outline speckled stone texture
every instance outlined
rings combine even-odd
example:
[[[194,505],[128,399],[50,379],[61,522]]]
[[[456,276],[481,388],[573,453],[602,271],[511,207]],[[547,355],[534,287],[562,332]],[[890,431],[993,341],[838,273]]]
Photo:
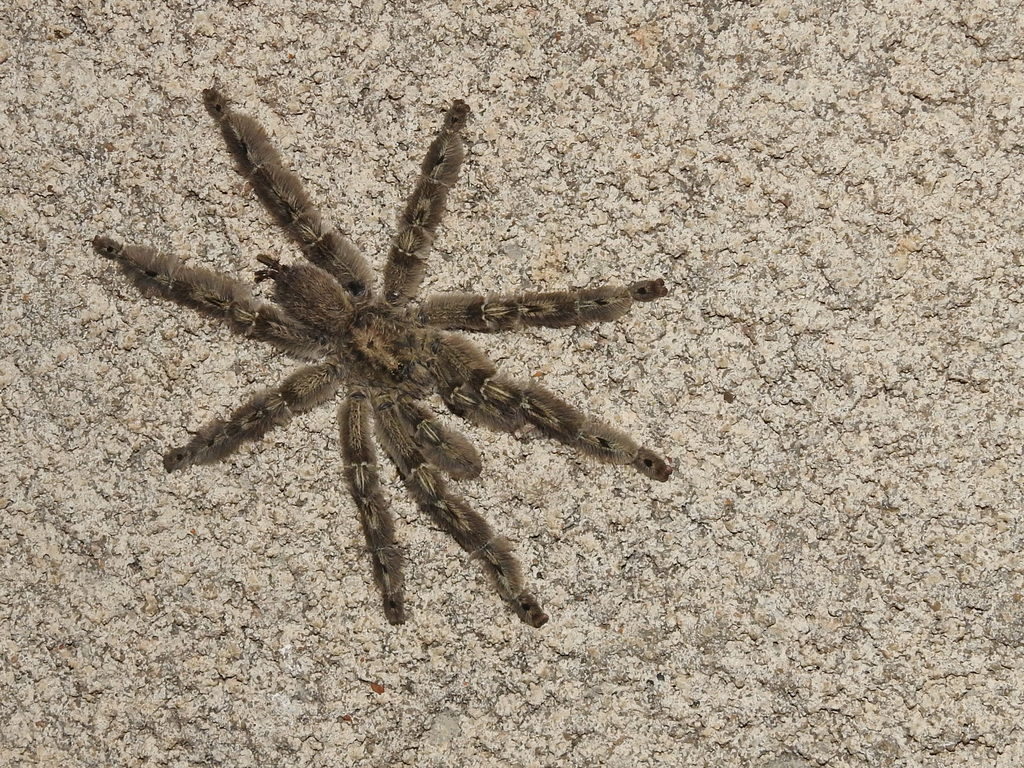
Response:
[[[0,766],[752,766],[756,768],[1024,765],[1024,544],[1022,487],[1024,268],[1024,18],[1014,2],[762,3],[293,2],[219,3],[197,13],[186,3],[9,1],[0,14]],[[407,625],[385,623],[342,472],[333,413],[325,407],[219,465],[165,475],[160,455],[294,364],[181,308],[141,298],[88,244],[97,233],[172,250],[190,263],[247,275],[260,253],[297,258],[236,172],[201,101],[201,89],[217,83],[266,126],[324,211],[380,266],[395,216],[444,108],[458,96],[473,107],[467,158],[423,290],[546,290],[663,276],[673,293],[611,325],[480,339],[508,374],[531,377],[673,457],[678,473],[666,484],[588,461],[548,440],[466,429],[484,457],[484,474],[458,490],[515,543],[552,621],[539,632],[520,624],[453,543],[419,516],[388,469],[384,477],[409,557]]]

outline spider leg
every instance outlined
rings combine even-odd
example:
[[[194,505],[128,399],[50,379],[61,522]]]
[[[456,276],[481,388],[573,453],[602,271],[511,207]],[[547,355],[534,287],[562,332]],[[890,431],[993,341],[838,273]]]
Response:
[[[405,623],[404,597],[403,556],[394,541],[394,519],[380,490],[378,466],[370,434],[370,408],[364,392],[355,391],[339,406],[338,415],[342,448],[350,491],[360,513],[363,531],[372,562],[374,576],[382,595],[385,615],[391,624]]]
[[[663,458],[649,449],[641,446],[625,433],[581,412],[550,391],[533,382],[522,385],[498,374],[496,368],[485,355],[469,342],[456,336],[444,335],[433,348],[433,365],[442,398],[453,413],[474,422],[490,428],[512,432],[528,422],[547,436],[579,449],[584,453],[606,463],[629,464],[652,479],[663,482],[671,475],[672,469]]]
[[[305,191],[298,177],[284,167],[281,157],[258,122],[250,117],[232,110],[226,97],[215,89],[206,89],[203,94],[207,110],[218,122],[229,150],[236,159],[240,173],[250,181],[258,197],[277,222],[300,247],[308,260],[332,274],[352,296],[368,296],[372,286],[372,273],[368,264],[356,247],[323,219]]]
[[[419,179],[398,221],[398,231],[392,242],[384,272],[384,298],[390,305],[403,306],[416,294],[423,276],[427,256],[444,212],[448,190],[457,180],[464,157],[464,149],[459,133],[468,120],[469,108],[462,100],[456,100],[447,113],[442,126],[429,148],[421,166]]]
[[[428,297],[418,309],[418,319],[424,324],[441,328],[486,332],[496,332],[529,326],[536,327],[564,327],[616,320],[628,312],[634,301],[652,301],[668,294],[661,278],[636,282],[628,286],[606,286],[567,292],[535,293],[531,292],[508,295],[446,294]]]
[[[333,397],[343,376],[343,370],[335,359],[317,365],[304,367],[289,376],[277,387],[260,392],[231,414],[227,420],[216,420],[203,426],[192,440],[186,445],[168,452],[164,457],[164,468],[169,472],[186,468],[192,465],[214,463],[234,452],[242,443],[258,439],[275,427],[287,424],[292,415],[313,409]]]
[[[495,534],[488,522],[462,499],[449,491],[443,479],[430,465],[408,431],[396,402],[383,393],[373,399],[378,438],[398,469],[404,483],[420,507],[467,552],[481,560],[502,597],[511,604],[522,620],[533,627],[541,627],[549,619],[534,596],[524,589],[522,570],[507,539]]]
[[[149,247],[125,245],[106,237],[98,236],[93,241],[93,247],[101,256],[117,261],[121,270],[144,294],[158,296],[196,310],[205,315],[223,320],[237,333],[243,336],[269,342],[282,351],[301,359],[318,359],[327,354],[326,340],[314,331],[299,324],[272,305],[256,300],[246,285],[228,276],[207,269],[184,266],[176,256],[160,253]]]
[[[410,399],[402,398],[396,402],[397,415],[417,446],[431,464],[444,472],[453,479],[466,479],[478,477],[482,468],[479,455],[474,446],[462,434],[448,429],[437,421],[430,409]]]

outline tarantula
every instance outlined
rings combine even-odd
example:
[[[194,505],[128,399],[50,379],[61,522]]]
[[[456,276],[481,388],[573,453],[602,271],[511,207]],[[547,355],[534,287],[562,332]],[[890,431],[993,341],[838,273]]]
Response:
[[[650,301],[666,295],[663,279],[564,292],[499,295],[451,294],[432,296],[413,306],[450,187],[456,182],[465,155],[460,135],[471,110],[461,99],[454,102],[423,160],[419,179],[400,217],[385,265],[380,293],[374,292],[372,270],[358,249],[322,218],[295,174],[287,170],[265,131],[253,118],[234,112],[221,92],[204,90],[206,108],[218,124],[237,165],[271,215],[297,245],[309,263],[285,264],[264,254],[256,257],[264,268],[256,272],[256,282],[272,280],[274,304],[256,299],[245,284],[224,274],[183,265],[175,256],[97,236],[92,244],[100,255],[112,259],[144,294],[170,300],[226,322],[238,335],[265,341],[289,355],[315,363],[295,371],[276,387],[258,393],[224,420],[209,422],[185,445],[166,453],[163,465],[168,472],[220,461],[248,442],[343,393],[338,412],[341,446],[350,492],[357,507],[386,617],[392,625],[405,622],[403,556],[395,540],[394,520],[381,489],[374,437],[389,457],[419,508],[486,567],[499,593],[527,624],[539,628],[549,619],[526,584],[510,543],[448,486],[441,475],[454,479],[474,478],[482,471],[479,455],[466,438],[440,424],[422,400],[436,392],[449,411],[475,424],[511,432],[528,425],[601,461],[630,465],[654,480],[667,481],[672,470],[662,458],[615,428],[584,414],[535,382],[519,383],[506,378],[472,342],[447,330],[497,332],[528,326],[559,327],[614,320],[624,315],[635,301]]]

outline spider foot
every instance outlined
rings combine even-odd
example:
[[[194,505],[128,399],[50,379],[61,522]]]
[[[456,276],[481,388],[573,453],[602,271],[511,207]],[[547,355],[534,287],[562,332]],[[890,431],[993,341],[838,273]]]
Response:
[[[650,450],[642,447],[638,452],[636,457],[632,463],[634,467],[643,474],[659,482],[664,482],[668,480],[673,470],[664,459]]]
[[[100,255],[106,258],[113,259],[118,259],[123,250],[123,246],[118,242],[106,236],[96,236],[92,242],[94,250]]]
[[[163,464],[165,471],[169,473],[181,469],[186,468],[191,465],[191,456],[184,446],[175,449],[165,454],[163,458]]]
[[[213,117],[219,119],[228,111],[229,105],[228,100],[219,91],[214,88],[203,89],[202,94],[206,108]]]
[[[444,129],[451,131],[459,131],[465,126],[470,112],[469,106],[460,99],[454,102],[446,115],[444,122]]]
[[[652,301],[667,295],[668,291],[662,278],[653,280],[639,281],[630,285],[630,294],[634,300],[643,302]]]
[[[534,628],[540,628],[547,622],[549,618],[535,597],[530,593],[524,591],[515,598],[509,601],[523,622]]]
[[[386,619],[391,625],[400,625],[405,623],[406,617],[403,599],[401,595],[397,596],[386,596],[383,602],[383,608]]]

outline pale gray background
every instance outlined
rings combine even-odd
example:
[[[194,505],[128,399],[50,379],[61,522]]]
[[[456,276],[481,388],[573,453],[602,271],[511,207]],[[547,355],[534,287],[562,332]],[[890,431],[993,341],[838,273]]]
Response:
[[[0,12],[0,425],[0,591],[0,765],[709,766],[1014,766],[1024,761],[1021,321],[1024,296],[1024,27],[1019,3],[734,3],[310,2],[214,3],[196,14],[186,3],[13,1]],[[678,473],[666,484],[586,461],[558,444],[467,429],[484,456],[484,475],[458,489],[514,541],[552,619],[540,632],[519,624],[457,547],[423,520],[387,470],[386,479],[408,555],[409,623],[396,629],[384,621],[342,477],[332,408],[309,415],[223,464],[166,476],[160,455],[294,364],[183,309],[143,298],[88,246],[97,233],[155,245],[248,279],[260,252],[296,256],[235,172],[199,93],[216,82],[268,127],[319,203],[379,265],[400,203],[447,103],[460,96],[472,105],[469,158],[431,264],[425,290],[557,288],[664,275],[673,294],[606,327],[512,334],[482,341],[510,374],[531,376],[673,457]]]

